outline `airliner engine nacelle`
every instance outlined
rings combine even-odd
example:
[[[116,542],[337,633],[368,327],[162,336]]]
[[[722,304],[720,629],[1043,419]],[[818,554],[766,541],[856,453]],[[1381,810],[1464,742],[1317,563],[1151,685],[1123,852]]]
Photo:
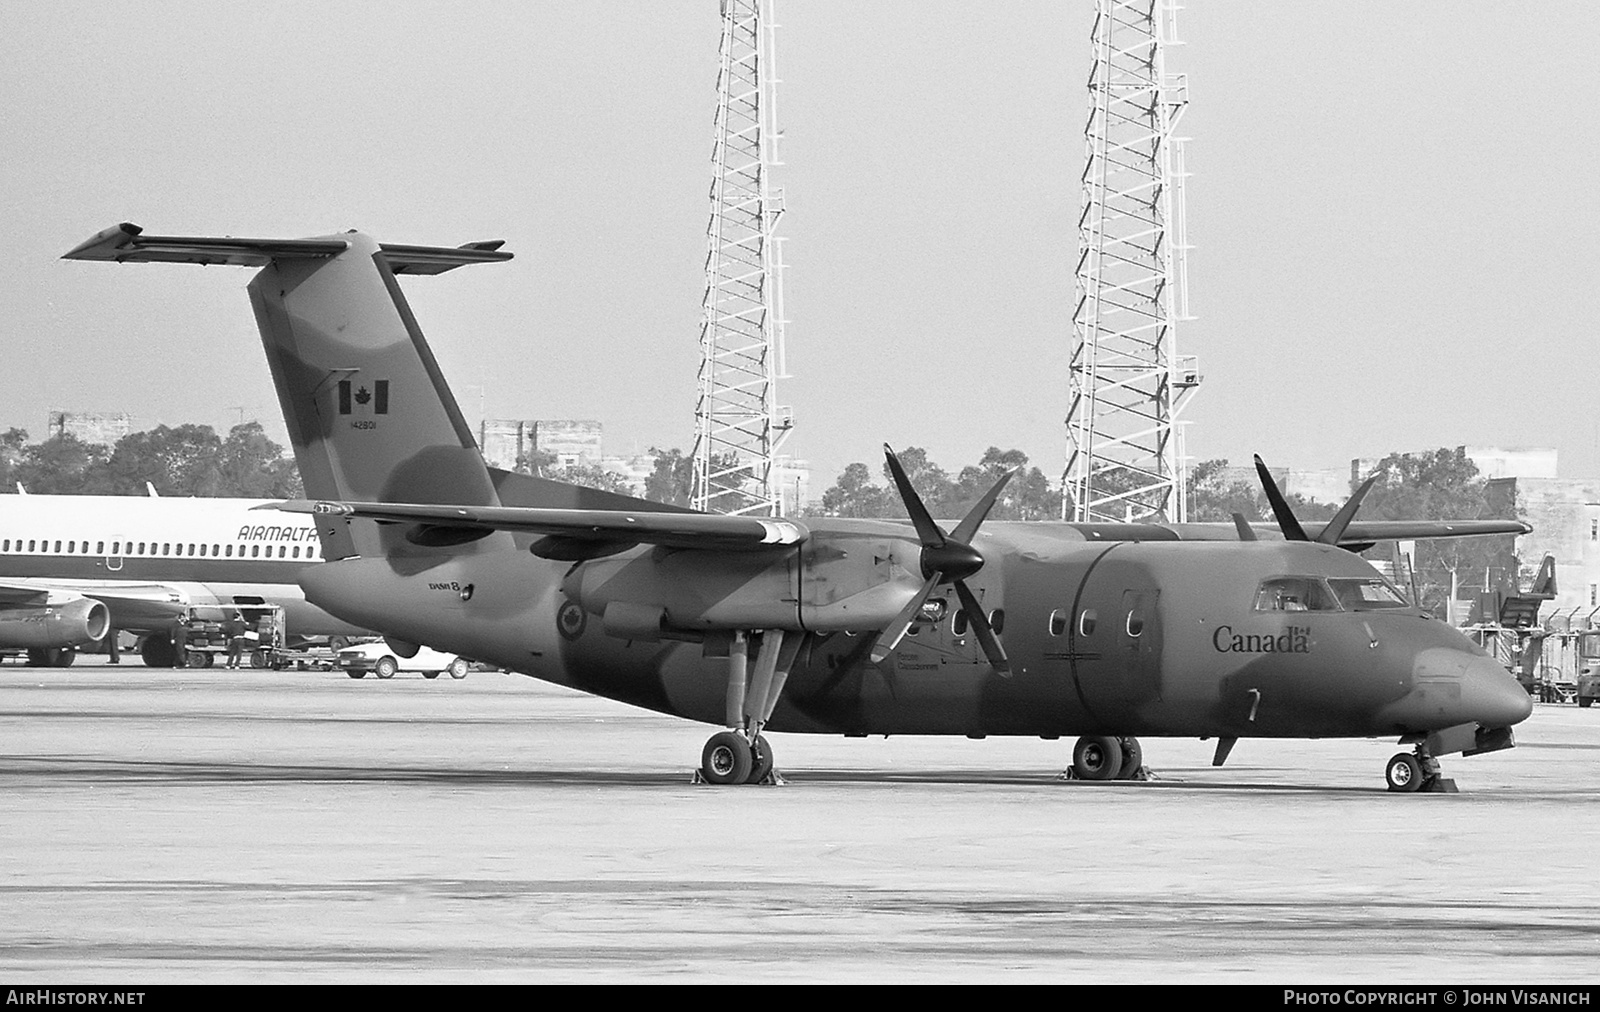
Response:
[[[107,633],[110,622],[108,609],[100,601],[80,596],[53,596],[45,605],[7,608],[0,611],[0,646],[24,648],[58,648],[78,646],[101,640]]]

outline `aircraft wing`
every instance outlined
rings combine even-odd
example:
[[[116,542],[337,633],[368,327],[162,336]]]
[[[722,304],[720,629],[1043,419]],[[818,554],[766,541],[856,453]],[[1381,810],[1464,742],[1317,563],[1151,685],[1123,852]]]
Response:
[[[52,596],[77,595],[101,601],[111,611],[113,625],[119,628],[139,629],[170,622],[187,603],[185,596],[173,586],[166,584],[108,580],[61,580],[46,578],[15,578],[0,582],[0,607],[9,606],[42,605],[48,603]]]
[[[1395,540],[1420,540],[1492,535],[1522,535],[1532,532],[1531,525],[1515,520],[1488,519],[1484,520],[1364,521],[1351,521],[1339,539],[1340,545]],[[1314,540],[1320,533],[1324,524],[1307,522],[1303,525],[1308,535]]]
[[[548,558],[575,558],[584,545],[624,547],[642,543],[689,550],[757,551],[801,544],[810,535],[806,526],[791,520],[694,513],[672,513],[546,508],[338,502],[296,500],[255,507],[290,512],[369,519],[384,523],[420,524],[424,528],[510,532],[543,535],[549,542],[533,545],[535,553]]]

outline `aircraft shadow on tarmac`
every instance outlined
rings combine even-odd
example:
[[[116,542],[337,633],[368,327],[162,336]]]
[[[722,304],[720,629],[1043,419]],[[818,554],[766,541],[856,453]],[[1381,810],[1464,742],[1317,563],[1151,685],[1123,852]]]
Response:
[[[235,783],[353,783],[478,786],[680,787],[692,782],[693,770],[522,769],[407,766],[301,765],[240,762],[102,759],[67,756],[0,756],[0,780],[70,782],[196,784]],[[1067,779],[1064,773],[1035,770],[952,769],[905,770],[801,768],[781,771],[789,787],[861,784],[951,786],[999,786],[1067,790],[1171,790],[1335,794],[1387,794],[1383,786],[1311,785],[1277,781],[1197,782],[1184,777],[1197,771],[1184,768],[1160,771],[1151,780],[1094,782]],[[1278,771],[1241,771],[1246,778]]]

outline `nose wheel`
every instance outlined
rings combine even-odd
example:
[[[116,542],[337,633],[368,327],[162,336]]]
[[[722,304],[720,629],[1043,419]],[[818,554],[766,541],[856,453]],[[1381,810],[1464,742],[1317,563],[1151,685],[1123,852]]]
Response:
[[[1440,764],[1423,745],[1419,744],[1414,753],[1398,753],[1391,757],[1385,768],[1385,777],[1389,791],[1397,793],[1438,792],[1455,792],[1455,782],[1442,776]]]

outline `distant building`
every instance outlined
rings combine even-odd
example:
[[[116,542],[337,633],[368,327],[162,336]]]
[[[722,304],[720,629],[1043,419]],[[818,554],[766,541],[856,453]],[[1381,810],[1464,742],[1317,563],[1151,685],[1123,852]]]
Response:
[[[1517,539],[1517,554],[1522,569],[1521,584],[1525,587],[1545,555],[1553,555],[1556,563],[1557,596],[1540,613],[1547,619],[1559,616],[1567,616],[1576,628],[1600,624],[1600,479],[1508,476],[1490,479],[1491,493],[1514,495],[1519,516],[1533,526],[1533,532]]]
[[[601,465],[603,459],[602,444],[603,424],[597,421],[484,419],[481,425],[479,443],[485,460],[492,466],[515,471],[519,463],[527,461],[537,451],[552,454],[555,458],[555,466]]]
[[[123,412],[72,412],[51,410],[48,416],[46,440],[69,434],[82,442],[111,446],[133,431],[131,415]]]

